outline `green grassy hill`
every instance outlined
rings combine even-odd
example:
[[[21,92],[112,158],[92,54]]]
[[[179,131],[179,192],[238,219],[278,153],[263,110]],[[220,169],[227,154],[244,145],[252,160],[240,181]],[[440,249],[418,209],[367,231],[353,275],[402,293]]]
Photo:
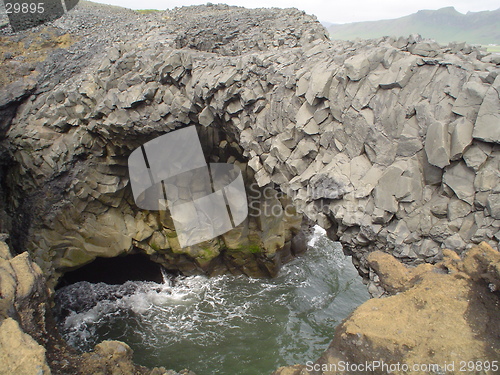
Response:
[[[470,12],[466,14],[458,13],[453,6],[436,10],[422,10],[408,16],[396,19],[333,25],[328,28],[331,39],[351,40],[357,38],[367,39],[385,36],[406,36],[416,32],[426,38],[430,38],[442,43],[447,43],[452,41],[465,42],[472,44],[500,44],[500,8],[494,11]]]

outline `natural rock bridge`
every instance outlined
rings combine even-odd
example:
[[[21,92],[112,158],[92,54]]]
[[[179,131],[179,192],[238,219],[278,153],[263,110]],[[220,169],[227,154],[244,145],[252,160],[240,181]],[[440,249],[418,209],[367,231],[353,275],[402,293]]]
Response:
[[[277,192],[271,199],[285,207],[291,200],[296,210],[323,227],[355,254],[364,273],[364,253],[380,248],[408,261],[432,261],[440,257],[443,246],[463,251],[468,243],[488,242],[498,248],[500,221],[499,159],[500,83],[498,58],[462,44],[443,47],[416,37],[396,40],[388,38],[359,43],[330,41],[319,22],[299,11],[255,10],[207,6],[176,10],[150,21],[143,34],[114,45],[103,55],[82,62],[71,78],[42,88],[47,75],[40,76],[37,90],[28,85],[17,95],[18,83],[5,87],[2,105],[10,127],[2,143],[7,149],[9,168],[2,183],[4,192],[9,191],[3,223],[10,227],[19,244],[30,250],[43,269],[59,272],[85,264],[97,256],[109,257],[141,249],[166,266],[190,273],[196,269],[214,272],[225,269],[252,274],[274,272],[279,259],[293,251],[292,236],[300,227],[300,217],[295,214],[279,217],[261,216],[212,242],[184,249],[178,248],[168,215],[140,211],[134,206],[128,184],[127,159],[132,150],[154,137],[184,126],[196,124],[210,158],[240,165],[247,179]],[[212,260],[228,249],[232,256],[216,264]],[[63,61],[52,70],[64,69]],[[79,46],[88,53],[90,46]]]

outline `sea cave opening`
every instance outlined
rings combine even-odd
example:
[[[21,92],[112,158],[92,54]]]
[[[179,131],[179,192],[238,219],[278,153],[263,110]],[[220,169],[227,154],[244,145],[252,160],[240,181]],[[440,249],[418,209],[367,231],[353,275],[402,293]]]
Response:
[[[163,277],[161,265],[152,261],[148,256],[138,253],[110,258],[103,258],[99,257],[90,263],[77,269],[65,273],[60,279],[56,287],[56,290],[66,286],[80,282],[99,283],[114,285],[124,284],[128,281],[149,281],[159,283],[163,282]]]

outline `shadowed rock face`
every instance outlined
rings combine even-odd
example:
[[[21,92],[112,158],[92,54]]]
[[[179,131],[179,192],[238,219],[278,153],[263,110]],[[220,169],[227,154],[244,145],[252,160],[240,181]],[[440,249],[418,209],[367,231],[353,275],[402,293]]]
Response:
[[[86,74],[75,72],[70,80],[53,85],[50,90],[29,95],[17,109],[4,143],[10,163],[3,185],[8,193],[7,206],[14,239],[31,251],[42,268],[56,273],[87,263],[97,256],[111,257],[140,248],[166,266],[189,272],[201,269],[215,273],[238,268],[249,274],[265,269],[272,274],[276,263],[276,251],[286,247],[298,225],[294,215],[290,222],[264,215],[212,243],[186,249],[178,248],[169,215],[139,211],[133,204],[128,183],[127,158],[135,148],[154,137],[181,127],[196,124],[212,158],[240,165],[248,182],[255,181],[261,189],[270,187],[286,194],[288,198],[269,197],[286,208],[292,202],[296,210],[322,226],[357,256],[361,271],[369,274],[364,254],[380,248],[410,262],[432,261],[441,257],[441,248],[450,247],[462,252],[467,243],[485,241],[497,247],[500,223],[499,200],[499,149],[498,124],[500,80],[497,67],[481,52],[464,45],[441,47],[415,38],[352,43],[328,41],[320,24],[297,10],[250,10],[220,6],[200,6],[156,14],[138,35],[131,31],[123,42],[110,47],[95,60],[81,62]],[[261,263],[248,261],[255,244],[264,250]],[[211,261],[227,249],[232,250],[221,268]],[[92,48],[82,41],[78,46],[85,52]],[[64,71],[64,63],[51,68]]]

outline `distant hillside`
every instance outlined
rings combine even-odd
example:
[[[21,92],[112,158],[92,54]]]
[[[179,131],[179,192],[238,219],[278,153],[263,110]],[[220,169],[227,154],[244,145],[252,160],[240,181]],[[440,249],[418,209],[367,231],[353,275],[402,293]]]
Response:
[[[334,25],[335,25],[334,23],[323,21],[321,21],[321,23],[324,27],[328,29],[329,28]]]
[[[472,44],[500,44],[500,8],[494,11],[470,12],[464,14],[457,12],[453,6],[436,10],[422,10],[408,16],[396,19],[333,25],[328,28],[332,39],[351,40],[357,38],[367,39],[385,36],[406,36],[416,32],[426,38],[430,38],[442,43],[447,43],[453,41],[466,42]]]

